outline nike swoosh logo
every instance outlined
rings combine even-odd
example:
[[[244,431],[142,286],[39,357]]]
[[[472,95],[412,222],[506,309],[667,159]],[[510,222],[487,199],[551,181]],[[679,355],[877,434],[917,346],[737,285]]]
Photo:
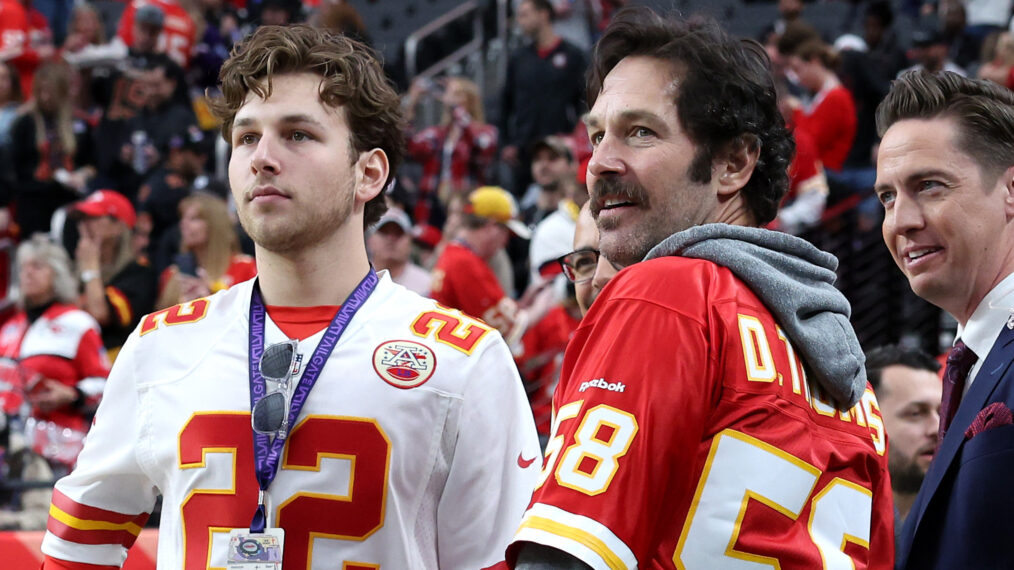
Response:
[[[520,452],[517,461],[518,465],[523,469],[527,468],[535,461],[535,457],[525,460]]]

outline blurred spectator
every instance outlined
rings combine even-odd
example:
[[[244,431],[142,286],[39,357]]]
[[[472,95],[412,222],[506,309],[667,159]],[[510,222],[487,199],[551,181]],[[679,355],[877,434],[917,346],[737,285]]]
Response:
[[[355,39],[370,46],[372,42],[362,17],[353,5],[345,0],[323,0],[310,22],[313,25],[325,28],[334,33],[339,33]]]
[[[979,68],[977,75],[979,77],[1010,88],[1014,87],[1014,35],[1010,32],[1002,32],[996,36],[993,56]]]
[[[852,95],[841,83],[834,71],[837,64],[837,54],[820,40],[811,40],[804,43],[788,54],[788,64],[801,84],[813,97],[806,105],[797,98],[789,96],[779,100],[780,106],[789,108],[782,113],[791,116],[791,123],[794,128],[809,133],[816,144],[819,156],[825,168],[836,171],[841,169],[852,145],[856,130],[856,113]]]
[[[165,54],[184,69],[188,66],[197,38],[197,28],[190,14],[175,0],[133,0],[124,11],[120,19],[117,35],[126,47],[139,52],[151,53],[156,52]]]
[[[561,137],[553,135],[543,138],[532,145],[530,153],[532,157],[531,172],[532,180],[521,201],[522,217],[526,224],[533,226],[540,222],[547,216],[556,210],[563,197],[565,180],[573,179],[575,172],[575,166],[571,150]]]
[[[802,14],[804,6],[802,0],[778,0],[777,5],[779,16],[775,21],[765,26],[760,35],[760,40],[762,44],[768,42],[772,36],[782,36],[788,27],[795,23],[803,23]]]
[[[856,42],[852,48],[843,40],[849,36],[843,36],[834,43],[839,50],[840,64],[837,72],[843,84],[853,97],[856,110],[856,134],[842,169],[829,176],[832,180],[847,187],[851,193],[866,192],[872,188],[875,177],[875,171],[872,164],[873,148],[879,139],[876,132],[875,115],[877,106],[887,93],[892,76],[882,75],[864,45]]]
[[[528,394],[538,434],[543,445],[548,441],[550,434],[553,392],[558,381],[566,347],[573,333],[580,323],[582,313],[576,299],[574,284],[568,281],[564,300],[548,311],[545,316],[527,330],[522,337],[520,354],[516,355],[516,361]]]
[[[553,29],[554,10],[548,0],[522,0],[517,9],[517,24],[522,33],[531,43],[514,50],[509,56],[505,86],[502,96],[501,124],[502,158],[513,169],[514,177],[512,191],[520,196],[531,182],[529,145],[543,136],[572,131],[584,107],[584,74],[587,65],[585,55],[579,48],[557,36]]]
[[[52,44],[52,37],[44,17],[31,6],[30,0],[0,0],[0,61],[9,61],[18,70],[21,84],[25,92],[32,92],[32,83],[35,72],[41,64],[54,55],[55,50]]]
[[[217,87],[220,68],[232,49],[233,45],[241,39],[240,22],[238,15],[227,5],[225,0],[199,0],[203,18],[203,33],[195,48],[194,55],[191,65],[192,86],[201,89]]]
[[[13,125],[18,116],[23,97],[20,84],[20,79],[15,68],[8,62],[0,62],[0,196],[7,195],[4,201],[8,202],[13,194],[15,175],[13,165],[11,142]],[[3,212],[0,216],[0,232],[5,231],[9,224],[9,209],[3,207]]]
[[[248,9],[252,20],[260,25],[280,25],[284,26],[297,21],[302,7],[301,3],[297,0],[254,0],[248,3]]]
[[[72,70],[65,64],[54,62],[45,65],[39,69],[33,89],[33,96],[11,129],[12,151],[16,181],[15,188],[16,219],[22,235],[28,236],[38,232],[49,232],[51,216],[58,208],[78,198],[87,190],[88,182],[95,174],[93,155],[94,144],[90,127],[84,120],[75,117],[71,95]]]
[[[966,9],[960,0],[944,0],[940,4],[938,12],[943,36],[949,47],[949,58],[959,66],[970,72],[979,60],[984,39],[974,37],[967,29]]]
[[[804,130],[797,129],[792,133],[796,144],[796,153],[789,168],[789,191],[783,199],[775,221],[768,226],[794,235],[798,235],[820,223],[826,204],[829,192],[828,182],[813,137]]]
[[[518,309],[517,303],[506,294],[489,264],[494,255],[506,245],[510,231],[524,238],[530,237],[528,228],[518,219],[518,208],[512,196],[500,187],[482,187],[470,193],[463,207],[461,226],[457,239],[446,244],[433,269],[431,297],[443,305],[458,309],[485,322],[498,329],[511,346],[518,341],[528,322],[527,315]]]
[[[588,200],[588,192],[584,185],[577,183],[574,165],[570,163],[563,177],[556,181],[564,194],[556,210],[544,218],[533,230],[529,252],[530,283],[537,284],[550,280],[560,275],[560,266],[556,260],[569,251],[572,247],[576,223],[580,209]],[[561,277],[557,299],[563,299],[562,279]]]
[[[75,4],[72,12],[67,36],[61,47],[62,52],[75,53],[88,46],[99,46],[106,43],[105,30],[99,14],[91,4],[85,3]]]
[[[0,328],[0,355],[18,361],[27,383],[23,388],[32,411],[26,429],[32,449],[47,458],[58,474],[66,474],[73,465],[103,391],[110,364],[101,340],[99,326],[95,319],[75,305],[78,284],[65,249],[37,233],[18,247],[17,260],[20,295],[18,312]]]
[[[888,83],[908,64],[905,52],[900,43],[896,32],[893,26],[894,20],[894,11],[889,0],[876,0],[869,3],[866,8],[863,29],[863,38],[867,46],[869,55],[876,74],[883,82]]]
[[[135,210],[126,197],[112,190],[99,190],[73,206],[73,219],[78,219],[77,231],[79,235],[75,251],[75,259],[84,290],[82,302],[83,308],[97,320],[102,328],[103,344],[113,358],[142,317],[153,310],[156,297],[157,277],[152,269],[137,259],[133,246],[132,231],[136,221]]]
[[[943,71],[949,71],[965,77],[967,72],[949,59],[949,47],[943,34],[934,28],[913,31],[912,40],[912,47],[908,54],[915,64],[899,73],[899,76],[907,71],[913,70],[924,69],[932,73]]]
[[[375,268],[379,270],[387,270],[393,281],[423,296],[429,295],[431,288],[431,277],[429,272],[411,261],[412,242],[412,225],[405,211],[397,209],[388,209],[375,226],[369,229],[366,244]]]
[[[180,202],[194,191],[206,188],[209,182],[205,169],[210,141],[195,124],[169,138],[167,159],[151,173],[138,191],[138,220],[135,232],[147,232],[149,245],[148,250],[155,271],[160,272],[169,265],[178,250],[179,242],[178,232],[169,232],[178,225],[180,218]]]
[[[161,309],[209,295],[256,276],[256,266],[253,258],[240,253],[238,237],[234,220],[230,217],[226,201],[216,196],[198,192],[184,199],[179,205],[181,215],[179,253],[174,259],[174,263],[163,272],[160,279],[161,286],[156,308]]]
[[[445,206],[452,195],[464,196],[473,188],[488,183],[491,177],[490,168],[496,156],[498,135],[497,128],[486,123],[478,86],[470,80],[460,77],[447,78],[442,96],[443,112],[440,125],[426,128],[408,137],[407,148],[409,157],[423,166],[422,178],[418,181],[418,194],[414,214],[416,222],[442,225],[445,217]],[[417,79],[410,87],[406,110],[407,120],[412,121],[414,108],[424,93],[434,90],[429,79]]]
[[[187,96],[182,71],[174,62],[165,58],[154,58],[149,63],[149,67],[136,78],[135,84],[143,93],[143,104],[133,116],[125,120],[116,132],[102,131],[104,138],[101,144],[120,149],[116,167],[109,172],[113,178],[119,191],[132,199],[136,199],[138,190],[143,180],[159,167],[168,153],[171,140],[183,129],[198,122]]]

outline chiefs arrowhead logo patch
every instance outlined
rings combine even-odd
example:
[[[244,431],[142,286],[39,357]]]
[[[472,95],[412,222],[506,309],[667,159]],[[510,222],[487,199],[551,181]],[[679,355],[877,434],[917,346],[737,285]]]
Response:
[[[423,384],[431,378],[436,368],[436,357],[432,350],[420,343],[407,340],[396,340],[383,343],[375,349],[373,357],[374,369],[383,380],[394,387],[402,389],[409,389],[417,387]]]

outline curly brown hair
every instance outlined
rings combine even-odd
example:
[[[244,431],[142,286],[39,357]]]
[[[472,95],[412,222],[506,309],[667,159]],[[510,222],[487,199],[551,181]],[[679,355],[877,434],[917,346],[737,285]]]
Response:
[[[270,97],[272,90],[272,77],[284,74],[307,72],[320,75],[322,79],[319,92],[322,103],[335,108],[343,108],[349,129],[351,145],[356,154],[378,148],[386,153],[390,167],[385,187],[389,187],[403,158],[404,148],[403,121],[398,93],[384,73],[376,54],[371,48],[351,38],[305,25],[263,26],[235,46],[220,72],[222,97],[211,98],[211,110],[222,122],[221,131],[224,138],[231,143],[231,133],[235,117],[251,91],[261,98]],[[382,192],[365,204],[364,227],[368,227],[380,219],[386,208],[384,193]]]

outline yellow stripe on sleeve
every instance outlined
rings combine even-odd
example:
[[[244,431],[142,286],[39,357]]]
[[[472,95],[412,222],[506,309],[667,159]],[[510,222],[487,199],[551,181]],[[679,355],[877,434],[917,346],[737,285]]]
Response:
[[[566,525],[547,518],[528,515],[519,528],[531,528],[559,536],[576,542],[588,548],[597,554],[612,570],[625,570],[627,566],[601,539],[584,530]]]
[[[52,504],[49,513],[50,516],[62,523],[72,528],[84,531],[95,530],[126,531],[137,537],[142,530],[140,526],[133,522],[119,523],[81,519],[69,514]]]

